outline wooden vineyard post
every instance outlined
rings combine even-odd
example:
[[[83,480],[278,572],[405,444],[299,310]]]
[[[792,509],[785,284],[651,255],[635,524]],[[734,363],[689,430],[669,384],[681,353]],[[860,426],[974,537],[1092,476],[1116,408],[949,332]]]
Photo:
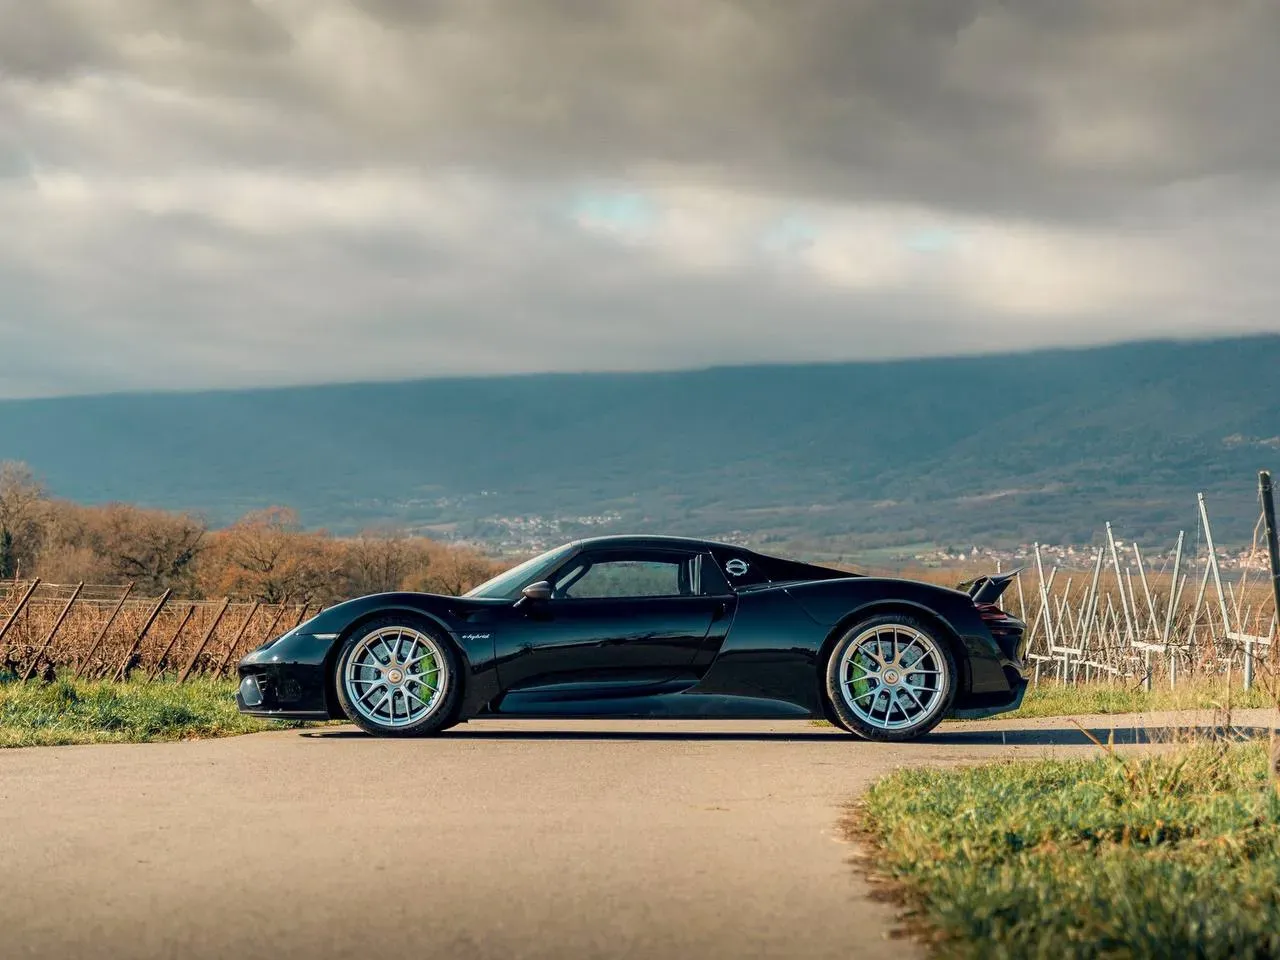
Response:
[[[116,681],[123,680],[126,674],[129,662],[168,601],[172,594],[172,589],[166,589],[156,604],[139,632],[121,660],[113,676]]]
[[[1265,529],[1265,533],[1273,597],[1276,607],[1276,616],[1273,620],[1273,628],[1269,633],[1272,662],[1274,663],[1277,649],[1280,645],[1275,634],[1274,624],[1280,619],[1280,541],[1277,534],[1274,500],[1271,475],[1269,471],[1261,471],[1259,475],[1260,494],[1262,501]],[[1280,758],[1280,753],[1276,753],[1275,757]]]
[[[36,655],[28,665],[20,679],[24,682],[29,680],[40,660],[49,649],[57,633],[65,621],[84,586],[83,581],[76,585],[71,595],[62,609]]]
[[[39,578],[35,578],[30,584],[24,594],[6,620],[3,626],[0,626],[0,641],[2,641],[25,608],[41,582]]]
[[[243,637],[260,606],[260,601],[254,600],[248,615],[227,648],[214,673],[216,677],[221,674],[234,651]]]
[[[78,664],[74,677],[80,679],[85,668],[89,663],[106,636],[110,628],[116,619],[133,589],[133,582],[127,584],[123,593],[112,612],[98,633],[89,650]]]
[[[290,598],[286,595],[279,605],[279,609],[269,625],[266,632],[267,638],[271,638],[284,615]],[[235,647],[235,642],[228,649],[223,659],[219,666],[217,673],[220,674],[227,664]],[[247,626],[249,621],[246,620],[245,625]]]
[[[192,671],[198,658],[203,652],[217,627],[228,609],[230,602],[230,598],[226,597],[210,625],[203,636],[197,648],[179,677],[178,682],[184,683]]]
[[[197,608],[197,604],[193,603],[188,606],[187,611],[174,632],[160,657],[156,660],[148,674],[148,682],[153,681],[156,677],[183,631],[193,616]]]
[[[281,601],[277,612],[268,627],[266,633],[267,638],[270,639],[274,634],[281,621],[286,613],[290,598],[287,594]]]

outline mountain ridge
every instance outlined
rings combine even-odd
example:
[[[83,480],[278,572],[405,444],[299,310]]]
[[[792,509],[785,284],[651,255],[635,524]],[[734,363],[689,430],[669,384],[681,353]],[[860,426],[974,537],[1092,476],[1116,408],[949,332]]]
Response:
[[[535,515],[551,520],[616,515],[615,528],[701,533],[733,532],[756,539],[838,542],[852,549],[921,542],[1079,542],[1109,518],[1140,536],[1164,536],[1194,520],[1196,490],[1207,490],[1225,542],[1246,538],[1256,516],[1251,475],[1276,460],[1280,404],[1264,387],[1280,362],[1280,335],[1203,341],[1165,340],[960,357],[711,367],[680,371],[537,374],[12,400],[0,400],[0,459],[24,460],[61,496],[88,501],[121,500],[199,511],[220,523],[257,506],[296,506],[305,523],[344,532],[379,523],[452,530],[463,536],[500,541],[511,529],[493,518]]]

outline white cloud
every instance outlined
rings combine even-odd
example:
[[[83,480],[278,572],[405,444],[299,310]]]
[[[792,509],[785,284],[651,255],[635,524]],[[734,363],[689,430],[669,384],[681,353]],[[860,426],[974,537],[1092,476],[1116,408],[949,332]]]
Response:
[[[1280,217],[1280,138],[1269,118],[1280,66],[1276,13],[1256,4],[1220,4],[1210,18],[1189,2],[1143,18],[1108,3],[1051,6],[831,2],[758,8],[723,0],[697,6],[618,0],[588,5],[364,2],[72,0],[35,6],[0,0],[0,395],[554,369],[629,369],[782,359],[837,359],[1280,329],[1280,284],[1271,263]],[[1214,71],[1186,71],[1212,57]]]

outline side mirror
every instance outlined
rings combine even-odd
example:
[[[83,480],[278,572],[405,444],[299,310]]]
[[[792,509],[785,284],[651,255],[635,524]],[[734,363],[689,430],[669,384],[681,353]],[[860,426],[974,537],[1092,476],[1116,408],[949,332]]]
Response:
[[[548,581],[539,581],[526,586],[522,591],[522,598],[517,605],[521,605],[527,602],[544,602],[551,599],[553,589],[551,585]]]

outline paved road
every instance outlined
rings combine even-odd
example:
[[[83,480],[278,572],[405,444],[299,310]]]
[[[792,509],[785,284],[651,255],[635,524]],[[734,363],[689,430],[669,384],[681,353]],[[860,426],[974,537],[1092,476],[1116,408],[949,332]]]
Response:
[[[378,741],[339,726],[191,743],[0,750],[0,957],[81,958],[462,958],[911,957],[915,948],[883,937],[893,921],[889,908],[868,899],[836,826],[844,805],[875,777],[902,764],[958,762],[1089,749],[1086,737],[1066,720],[946,725],[922,744],[878,746],[804,723],[472,722],[436,740]],[[1132,719],[1118,720],[1122,739],[1132,739]],[[1116,719],[1085,718],[1088,725],[1106,730]],[[1236,720],[1261,725],[1270,715],[1257,713]]]

